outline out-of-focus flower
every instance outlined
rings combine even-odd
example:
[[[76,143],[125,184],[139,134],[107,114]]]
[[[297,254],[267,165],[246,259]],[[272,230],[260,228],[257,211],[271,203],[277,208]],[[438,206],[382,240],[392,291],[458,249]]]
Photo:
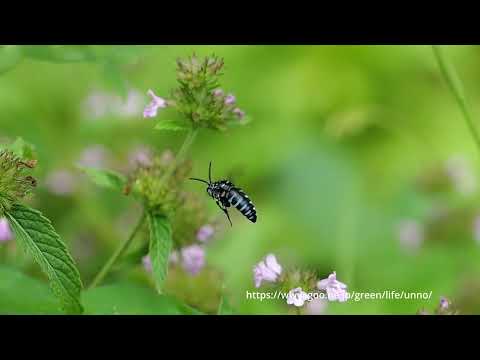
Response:
[[[347,293],[346,291],[347,285],[341,282],[336,279],[336,273],[335,271],[327,277],[329,278],[321,280],[317,283],[317,288],[320,290],[326,290],[328,299],[330,301],[336,301],[343,302],[347,301]]]
[[[0,221],[0,243],[5,242],[6,242],[12,239],[13,237],[12,230],[11,232],[10,226],[6,218],[1,218]]]
[[[307,315],[319,315],[324,314],[326,309],[329,303],[325,300],[320,298],[314,298],[310,301],[308,301],[305,307],[305,311]]]
[[[205,265],[205,251],[201,246],[197,245],[190,245],[192,246],[185,247],[181,249],[182,265],[184,270],[192,275],[198,274]]]
[[[126,100],[124,100],[120,97],[115,97],[113,108],[113,112],[117,115],[123,117],[132,117],[138,115],[142,108],[143,108],[144,98],[140,92],[136,90],[132,89],[128,92]]]
[[[205,224],[207,225],[203,225],[198,231],[196,235],[197,239],[201,242],[204,243],[208,241],[213,235],[215,231],[214,227],[211,225],[209,224]]]
[[[152,272],[152,266],[151,259],[149,255],[145,255],[142,259],[142,264],[144,268],[147,272]]]
[[[236,99],[234,95],[232,94],[228,94],[225,98],[224,103],[227,105],[233,105],[236,101]]]
[[[170,164],[175,158],[174,153],[170,150],[166,149],[161,155],[161,156],[160,160],[161,164],[165,166]]]
[[[94,119],[102,117],[108,114],[111,100],[111,96],[104,92],[98,91],[93,91],[86,99],[83,104],[83,108],[86,116],[91,119]]]
[[[304,305],[305,301],[309,300],[309,295],[305,292],[303,291],[301,287],[297,287],[297,288],[290,290],[287,296],[287,304],[297,306],[295,307],[300,307]]]
[[[477,241],[480,245],[480,215],[478,215],[474,218],[473,225],[473,234],[475,241]]]
[[[166,100],[160,97],[156,96],[152,90],[148,90],[147,94],[152,98],[152,100],[145,108],[143,114],[145,118],[151,117],[155,117],[157,114],[158,109],[164,108],[168,105],[167,104]]]
[[[466,158],[459,156],[453,156],[447,160],[445,166],[445,170],[447,174],[450,178],[452,182],[455,189],[460,193],[464,195],[468,195],[476,191],[476,178],[471,167]]]
[[[242,120],[244,118],[245,114],[245,112],[241,110],[241,109],[237,107],[238,108],[233,109],[233,111],[232,112],[237,116],[239,120]]]
[[[449,300],[445,297],[441,296],[443,297],[440,297],[439,309],[444,311],[449,309],[450,305],[450,304]]]
[[[275,282],[278,278],[282,272],[282,267],[277,261],[276,257],[272,254],[268,254],[265,259],[259,262],[253,269],[255,286],[258,288],[261,286],[262,281]]]
[[[108,157],[108,153],[105,147],[101,145],[93,145],[88,147],[81,153],[79,163],[81,166],[90,167],[94,167],[101,168],[106,166],[106,162]]]
[[[76,177],[70,172],[66,170],[57,170],[52,172],[46,177],[45,184],[47,188],[51,193],[62,196],[70,194],[73,192],[76,185]]]
[[[130,166],[134,167],[139,165],[141,166],[145,166],[147,167],[152,165],[153,161],[152,160],[152,156],[153,158],[152,152],[148,147],[144,146],[139,146],[130,151],[130,152],[128,156]]]
[[[217,97],[223,96],[224,94],[223,90],[221,89],[216,89],[213,91],[213,95]]]
[[[409,219],[400,222],[398,228],[398,238],[402,247],[408,251],[414,252],[418,250],[423,242],[424,238],[424,229],[421,223],[415,220]]]

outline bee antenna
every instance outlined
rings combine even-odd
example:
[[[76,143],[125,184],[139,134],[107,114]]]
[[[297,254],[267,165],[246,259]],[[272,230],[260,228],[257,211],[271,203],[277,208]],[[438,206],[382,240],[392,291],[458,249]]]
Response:
[[[209,182],[206,181],[202,179],[194,178],[189,178],[190,180],[194,180],[199,181],[205,183],[209,185]]]
[[[212,182],[211,177],[211,167],[212,163],[210,160],[209,167],[209,182],[211,183]]]

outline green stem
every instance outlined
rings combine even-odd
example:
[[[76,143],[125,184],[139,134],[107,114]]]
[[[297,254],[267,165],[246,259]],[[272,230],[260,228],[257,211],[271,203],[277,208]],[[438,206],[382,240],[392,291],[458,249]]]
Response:
[[[443,54],[441,47],[433,45],[433,51],[443,76],[445,79],[450,90],[453,94],[460,108],[464,118],[472,135],[477,146],[480,152],[480,135],[476,128],[467,103],[464,92],[463,86],[461,81],[457,75],[455,69],[452,65],[448,63]]]
[[[172,174],[176,168],[181,162],[185,156],[188,150],[191,146],[198,132],[198,128],[194,128],[188,131],[188,133],[177,154],[175,157],[175,159],[170,166],[166,171],[162,177],[161,180],[162,182],[169,178]]]
[[[141,228],[145,220],[145,213],[143,213],[136,226],[131,234],[127,240],[122,243],[112,255],[99,272],[95,277],[91,284],[90,283],[89,289],[90,289],[96,286],[101,282],[111,269],[115,263],[124,253],[132,242],[138,232]]]

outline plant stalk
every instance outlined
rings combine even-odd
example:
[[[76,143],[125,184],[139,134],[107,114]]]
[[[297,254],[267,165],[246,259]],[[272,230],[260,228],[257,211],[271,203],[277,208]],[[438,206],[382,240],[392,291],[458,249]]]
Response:
[[[146,218],[145,213],[143,213],[136,226],[131,234],[128,239],[122,243],[112,255],[99,272],[95,277],[91,284],[87,287],[90,289],[96,286],[101,282],[111,269],[117,260],[122,256],[134,239],[136,235],[141,228]]]
[[[470,132],[476,144],[479,151],[480,151],[480,135],[476,127],[468,105],[466,99],[462,83],[456,72],[454,67],[447,61],[440,46],[439,45],[432,46],[435,57],[442,74],[446,81],[448,86],[461,110],[463,116],[466,122]]]

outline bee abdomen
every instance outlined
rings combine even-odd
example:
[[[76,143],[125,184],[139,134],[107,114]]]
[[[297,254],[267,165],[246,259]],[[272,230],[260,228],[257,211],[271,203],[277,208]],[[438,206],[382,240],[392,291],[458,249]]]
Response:
[[[227,199],[230,204],[235,207],[246,217],[252,222],[256,222],[257,217],[256,214],[256,210],[253,204],[247,195],[240,189],[236,188],[232,188],[227,195]]]

